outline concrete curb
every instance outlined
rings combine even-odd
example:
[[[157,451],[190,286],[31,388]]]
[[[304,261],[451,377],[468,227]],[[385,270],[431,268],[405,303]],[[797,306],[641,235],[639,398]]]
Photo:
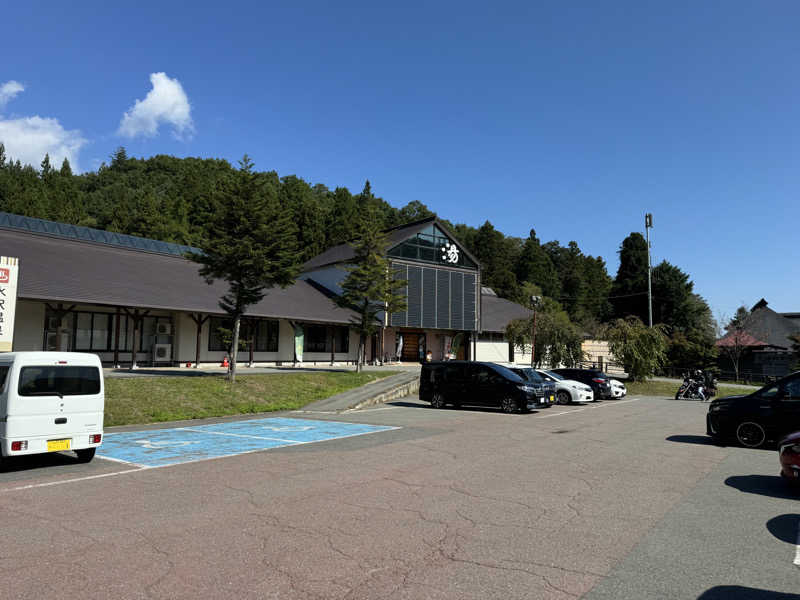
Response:
[[[360,402],[353,406],[347,410],[358,410],[370,406],[387,402],[418,393],[419,387],[419,378],[415,377],[413,381],[398,385],[391,389],[365,400]]]
[[[365,385],[359,388],[342,393],[316,402],[304,407],[303,412],[311,413],[316,412],[334,412],[338,413],[361,408],[400,398],[415,393],[419,387],[419,372],[407,372],[397,374]]]

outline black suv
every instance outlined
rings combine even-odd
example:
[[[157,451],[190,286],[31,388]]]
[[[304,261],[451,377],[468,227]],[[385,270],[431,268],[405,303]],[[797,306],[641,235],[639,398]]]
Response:
[[[442,408],[449,403],[457,408],[464,405],[498,406],[505,412],[527,411],[541,406],[541,389],[538,394],[534,385],[505,367],[489,362],[446,361],[438,362],[424,363],[421,370],[419,395],[420,399],[430,402],[433,408]]]
[[[568,379],[575,380],[590,386],[593,390],[595,399],[607,399],[613,397],[609,376],[599,370],[593,369],[559,368],[550,370]]]
[[[762,446],[769,440],[776,440],[787,434],[800,429],[800,370],[774,383],[769,384],[750,394],[724,397],[713,401],[710,405],[707,415],[707,433],[720,441],[735,440],[743,446],[756,448]]]

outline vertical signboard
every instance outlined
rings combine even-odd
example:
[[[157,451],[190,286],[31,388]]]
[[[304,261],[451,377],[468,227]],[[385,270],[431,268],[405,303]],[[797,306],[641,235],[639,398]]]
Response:
[[[0,256],[0,352],[11,351],[13,346],[14,320],[17,295],[17,287],[19,268],[18,258]]]

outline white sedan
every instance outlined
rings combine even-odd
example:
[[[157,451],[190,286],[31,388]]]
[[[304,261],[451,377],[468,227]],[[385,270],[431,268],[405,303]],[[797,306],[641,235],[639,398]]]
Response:
[[[556,404],[567,404],[571,402],[577,402],[581,403],[594,401],[594,393],[590,386],[574,380],[569,380],[558,374],[550,371],[538,369],[536,370],[546,381],[554,382],[556,386]]]
[[[626,386],[620,381],[613,379],[609,379],[611,386],[612,398],[622,398],[626,396],[627,392]]]

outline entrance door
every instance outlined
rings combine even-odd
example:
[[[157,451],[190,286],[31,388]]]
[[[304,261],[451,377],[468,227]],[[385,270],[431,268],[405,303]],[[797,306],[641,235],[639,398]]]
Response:
[[[425,353],[425,333],[416,333],[402,332],[403,341],[403,345],[401,353],[401,360],[405,362],[420,362],[424,359]]]

